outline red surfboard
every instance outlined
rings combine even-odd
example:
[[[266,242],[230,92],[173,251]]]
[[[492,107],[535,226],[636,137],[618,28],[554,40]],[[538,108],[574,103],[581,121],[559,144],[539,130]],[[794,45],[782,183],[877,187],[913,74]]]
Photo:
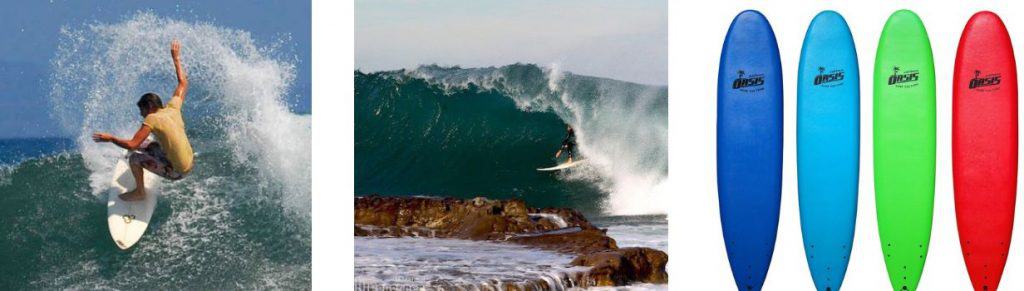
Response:
[[[1017,102],[1017,81],[1014,54],[1008,33],[1001,19],[994,13],[983,11],[972,16],[962,33],[955,62],[953,85],[952,126],[952,158],[956,215],[962,252],[974,290],[996,290],[1006,262],[1011,238],[1016,191],[1018,121]]]

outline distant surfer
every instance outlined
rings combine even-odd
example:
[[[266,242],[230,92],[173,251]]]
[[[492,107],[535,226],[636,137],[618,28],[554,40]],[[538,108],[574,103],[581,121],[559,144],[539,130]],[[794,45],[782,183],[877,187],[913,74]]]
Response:
[[[561,147],[556,153],[555,158],[559,158],[564,151],[567,155],[567,163],[572,163],[575,156],[576,140],[573,128],[571,126],[567,126],[567,136],[563,139]]]
[[[180,61],[180,43],[175,39],[171,44],[171,54],[177,77],[178,84],[170,100],[165,106],[159,96],[154,93],[147,93],[142,96],[137,103],[141,115],[144,119],[141,126],[131,139],[120,139],[108,133],[95,133],[92,137],[95,142],[110,142],[122,148],[133,151],[129,157],[129,163],[136,185],[134,190],[118,195],[123,201],[136,201],[145,198],[146,193],[143,177],[144,173],[143,169],[169,180],[180,180],[191,172],[193,165],[193,150],[186,135],[185,126],[181,113],[182,107],[188,88],[188,80]],[[155,135],[157,140],[149,143],[147,139],[151,133]]]

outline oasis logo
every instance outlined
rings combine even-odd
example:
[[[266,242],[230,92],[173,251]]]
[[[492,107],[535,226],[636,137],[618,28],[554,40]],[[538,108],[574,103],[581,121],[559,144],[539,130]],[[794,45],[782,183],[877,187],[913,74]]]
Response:
[[[838,86],[842,84],[841,80],[844,80],[844,70],[833,70],[826,73],[825,67],[818,67],[819,74],[814,78],[814,86],[822,85],[825,87],[829,87]]]
[[[919,78],[919,74],[918,70],[909,70],[901,72],[900,67],[893,67],[893,73],[888,79],[888,85],[895,85],[898,87],[909,87],[916,86]]]
[[[739,70],[737,73],[738,77],[737,77],[732,84],[732,89],[740,89],[744,91],[750,91],[743,88],[755,87],[764,85],[765,82],[763,74],[755,74],[747,75],[745,71]]]
[[[976,89],[984,91],[996,90],[999,87],[989,88],[983,88],[986,87],[995,86],[1001,84],[1001,74],[997,73],[981,76],[981,70],[975,70],[974,73],[975,73],[974,78],[971,79],[969,83],[969,89]]]

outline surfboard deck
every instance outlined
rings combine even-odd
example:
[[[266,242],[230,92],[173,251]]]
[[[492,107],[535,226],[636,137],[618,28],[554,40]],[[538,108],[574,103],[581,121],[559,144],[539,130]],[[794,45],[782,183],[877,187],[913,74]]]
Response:
[[[812,20],[807,30],[801,52],[797,90],[797,167],[800,217],[804,248],[808,265],[817,290],[830,291],[839,290],[848,265],[854,234],[858,192],[859,148],[860,83],[857,56],[851,32],[844,18],[834,11],[822,11]]]
[[[110,189],[107,191],[108,197],[107,209],[108,215],[107,220],[110,233],[113,240],[120,249],[125,250],[136,244],[141,238],[148,226],[156,205],[158,193],[158,187],[152,187],[156,181],[152,173],[145,173],[147,196],[142,200],[129,202],[121,200],[118,195],[131,190],[135,188],[135,182],[127,162],[122,158],[115,167]]]
[[[735,283],[740,290],[760,290],[767,274],[774,248],[778,223],[781,194],[783,115],[782,74],[779,53],[775,35],[768,21],[759,11],[747,10],[737,15],[731,24],[723,44],[718,75],[717,114],[717,176],[720,214],[725,244]]]
[[[936,108],[934,63],[928,35],[922,22],[916,14],[908,10],[900,10],[893,13],[886,22],[880,38],[875,59],[873,88],[874,94],[873,111],[874,173],[877,216],[881,244],[890,282],[895,290],[916,290],[923,270],[929,246],[934,201]]]
[[[952,158],[954,190],[957,223],[962,251],[971,282],[975,290],[997,290],[1007,258],[1012,231],[1016,188],[1017,160],[1017,87],[1015,59],[1009,35],[1002,21],[996,14],[987,11],[977,13],[967,22],[960,39],[954,70],[952,116]]]
[[[563,163],[552,167],[544,168],[538,168],[537,171],[556,171],[570,168],[575,167],[585,162],[587,160],[579,159],[581,160],[577,160],[570,163]]]

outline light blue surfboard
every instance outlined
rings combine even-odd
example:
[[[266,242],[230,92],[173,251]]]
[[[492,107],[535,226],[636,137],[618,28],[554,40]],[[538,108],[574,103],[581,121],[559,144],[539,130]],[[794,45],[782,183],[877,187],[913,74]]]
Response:
[[[848,265],[854,233],[858,190],[859,148],[859,74],[856,50],[849,27],[841,15],[833,11],[823,11],[812,20],[804,38],[799,65],[797,91],[797,168],[801,226],[806,258],[817,290],[836,291],[841,285]]]

